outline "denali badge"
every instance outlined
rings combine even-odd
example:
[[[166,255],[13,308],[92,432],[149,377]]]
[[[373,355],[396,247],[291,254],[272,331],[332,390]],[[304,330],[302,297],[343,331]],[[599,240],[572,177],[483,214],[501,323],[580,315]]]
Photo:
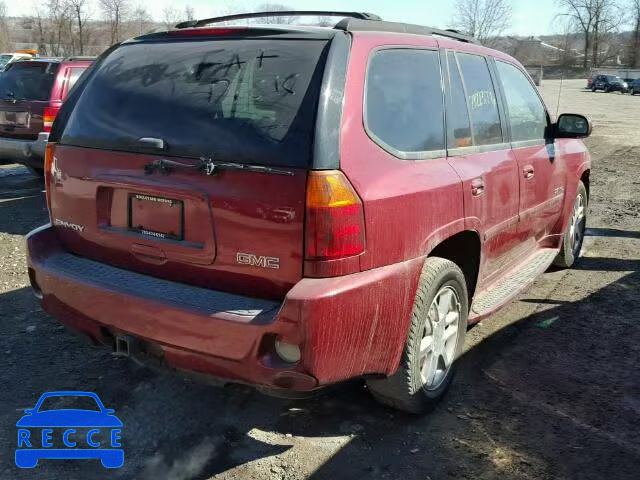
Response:
[[[54,221],[55,226],[61,227],[74,230],[75,231],[81,233],[85,230],[85,226],[70,223],[62,220],[56,219]]]
[[[253,254],[245,253],[237,253],[236,260],[238,264],[256,267],[271,269],[280,269],[280,259],[275,257],[257,256]]]

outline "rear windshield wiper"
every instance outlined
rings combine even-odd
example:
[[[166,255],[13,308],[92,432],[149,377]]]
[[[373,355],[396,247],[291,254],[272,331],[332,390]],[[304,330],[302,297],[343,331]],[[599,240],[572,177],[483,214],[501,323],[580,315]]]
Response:
[[[167,175],[177,168],[197,169],[196,170],[210,176],[217,174],[220,170],[235,170],[282,175],[293,176],[294,172],[288,170],[259,165],[253,165],[230,162],[221,162],[215,161],[209,158],[201,157],[197,163],[187,163],[166,159],[158,159],[144,166],[145,174],[152,174],[156,172]]]

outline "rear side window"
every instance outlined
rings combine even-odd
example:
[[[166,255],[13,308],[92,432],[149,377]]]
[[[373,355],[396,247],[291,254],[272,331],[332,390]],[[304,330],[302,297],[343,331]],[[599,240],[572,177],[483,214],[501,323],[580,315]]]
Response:
[[[512,139],[513,141],[544,140],[547,124],[547,117],[545,108],[543,104],[531,83],[527,78],[518,68],[504,62],[496,62],[500,78],[507,101],[507,107]]]
[[[189,40],[168,42],[127,44],[117,49],[102,62],[93,76],[86,84],[70,116],[61,138],[61,143],[94,148],[149,153],[149,143],[139,141],[145,138],[162,139],[165,146],[164,150],[152,152],[169,155],[278,166],[306,167],[310,164],[315,120],[327,44],[327,40],[311,40],[238,39],[232,40]]]
[[[447,138],[448,148],[452,149],[471,146],[473,145],[468,106],[465,97],[465,92],[463,83],[460,74],[455,54],[452,52],[447,53],[449,71],[446,107],[447,117],[447,127],[448,131]]]
[[[464,81],[466,95],[470,113],[473,132],[474,144],[477,146],[499,144],[503,142],[503,137],[496,95],[486,59],[478,55],[458,53],[457,56]]]
[[[87,68],[70,68],[68,77],[65,89],[64,97],[66,97],[73,88],[79,79],[86,69]]]
[[[392,153],[402,157],[407,154],[418,157],[419,153],[445,150],[443,93],[442,94],[439,58],[437,51],[404,49],[390,49],[376,52],[371,58],[367,75],[365,123],[369,134],[379,145]]]
[[[8,69],[0,76],[0,99],[8,99],[38,101],[50,101],[52,90],[55,78],[59,68],[59,64],[42,62],[20,62],[18,63],[10,64]]]

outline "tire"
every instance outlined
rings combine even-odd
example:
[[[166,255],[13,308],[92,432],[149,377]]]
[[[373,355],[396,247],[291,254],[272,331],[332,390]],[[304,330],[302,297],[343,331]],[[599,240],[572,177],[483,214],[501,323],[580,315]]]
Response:
[[[554,265],[561,268],[571,268],[580,257],[585,234],[587,220],[588,198],[586,189],[582,181],[580,180],[569,225],[564,235],[560,252],[554,261]]]
[[[596,87],[592,87],[591,90],[594,94],[597,90]]]
[[[456,368],[456,360],[461,354],[467,330],[469,308],[466,281],[461,269],[454,263],[445,259],[434,257],[427,259],[422,269],[411,318],[411,322],[400,365],[396,373],[384,379],[369,379],[367,385],[374,398],[381,403],[403,411],[415,414],[424,414],[431,410],[445,394],[451,384]],[[443,315],[445,307],[449,313]],[[424,355],[419,354],[422,346]]]

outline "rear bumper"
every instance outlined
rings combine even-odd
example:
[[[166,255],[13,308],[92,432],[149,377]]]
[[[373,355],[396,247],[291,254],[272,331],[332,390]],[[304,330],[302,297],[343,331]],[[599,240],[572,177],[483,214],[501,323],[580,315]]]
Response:
[[[15,163],[19,163],[30,167],[42,169],[45,152],[45,148],[49,137],[49,133],[40,133],[37,140],[25,140],[0,137],[0,160],[11,161]]]
[[[406,336],[411,309],[423,258],[352,275],[329,279],[302,279],[287,295],[282,303],[256,299],[198,288],[150,277],[85,259],[63,252],[54,229],[48,224],[27,236],[30,280],[46,311],[70,328],[100,343],[111,343],[115,337],[131,336],[141,343],[141,353],[158,360],[165,366],[208,376],[224,381],[245,383],[275,389],[310,391],[329,384],[368,374],[392,374],[397,368]],[[285,364],[274,352],[275,338],[301,346],[302,360],[296,364]]]

